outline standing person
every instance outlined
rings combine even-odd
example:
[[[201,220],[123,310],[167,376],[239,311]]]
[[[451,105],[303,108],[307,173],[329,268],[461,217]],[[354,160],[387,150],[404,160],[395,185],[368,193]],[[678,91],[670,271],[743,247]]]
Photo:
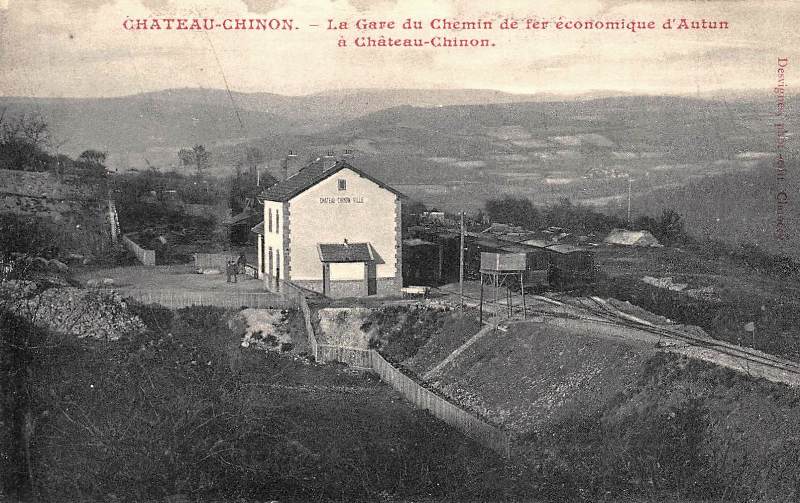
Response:
[[[233,283],[237,283],[238,276],[239,270],[238,272],[238,267],[235,261],[230,261],[230,265],[232,273],[233,279]]]
[[[231,284],[233,270],[232,265],[232,263],[229,259],[226,263],[226,272],[227,282]]]
[[[237,264],[239,273],[244,275],[246,271],[247,260],[245,255],[243,252],[239,257],[237,261]]]

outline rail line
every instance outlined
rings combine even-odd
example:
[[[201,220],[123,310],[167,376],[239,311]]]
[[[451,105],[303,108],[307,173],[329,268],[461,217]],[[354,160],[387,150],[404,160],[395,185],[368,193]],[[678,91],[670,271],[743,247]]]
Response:
[[[591,301],[600,308],[603,313],[594,310],[588,309],[592,313],[605,318],[627,327],[641,330],[660,336],[679,340],[691,345],[713,350],[736,358],[745,360],[795,374],[800,376],[800,364],[789,360],[765,353],[740,346],[735,346],[727,342],[703,339],[677,330],[666,327],[637,323],[631,320],[627,320],[596,299],[589,297]]]
[[[614,310],[597,298],[591,297],[585,298],[591,305],[547,298],[533,295],[532,299],[541,301],[545,299],[555,305],[560,304],[567,308],[578,309],[585,311],[595,318],[567,313],[557,313],[536,309],[528,306],[525,312],[529,314],[552,318],[558,318],[619,326],[648,333],[664,339],[682,342],[688,346],[711,350],[734,359],[744,364],[754,364],[787,373],[796,376],[800,376],[800,363],[795,362],[769,354],[724,342],[701,338],[681,331],[648,323],[643,320],[639,322],[620,316],[625,312]],[[458,294],[459,292],[443,288],[433,287],[438,291],[449,294]],[[502,304],[484,300],[484,303],[499,309]],[[465,294],[464,299],[480,302],[479,298]]]

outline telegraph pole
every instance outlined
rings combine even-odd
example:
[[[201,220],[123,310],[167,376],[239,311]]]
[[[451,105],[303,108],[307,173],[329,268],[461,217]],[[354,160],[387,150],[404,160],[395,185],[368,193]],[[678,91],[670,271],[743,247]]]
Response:
[[[628,189],[627,210],[627,218],[628,224],[630,227],[631,221],[631,198],[632,180],[629,175],[628,180]]]
[[[460,305],[462,313],[464,309],[464,292],[463,288],[464,274],[464,256],[465,234],[464,212],[462,209],[460,216],[460,252],[459,285]]]

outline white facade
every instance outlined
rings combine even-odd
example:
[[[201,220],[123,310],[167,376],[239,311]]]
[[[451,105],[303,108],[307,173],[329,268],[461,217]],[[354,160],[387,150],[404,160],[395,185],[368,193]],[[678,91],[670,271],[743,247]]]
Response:
[[[284,261],[284,237],[286,233],[286,227],[284,219],[284,207],[285,203],[269,201],[264,201],[264,224],[263,235],[259,235],[259,271],[263,278],[270,280],[274,284],[287,279]]]
[[[399,293],[402,282],[401,196],[348,166],[338,169],[332,169],[333,173],[284,201],[264,200],[264,231],[259,237],[259,269],[270,289],[280,288],[278,279],[334,297],[370,295],[374,294],[387,295]],[[320,244],[368,243],[371,259],[363,261],[324,261],[319,248]]]

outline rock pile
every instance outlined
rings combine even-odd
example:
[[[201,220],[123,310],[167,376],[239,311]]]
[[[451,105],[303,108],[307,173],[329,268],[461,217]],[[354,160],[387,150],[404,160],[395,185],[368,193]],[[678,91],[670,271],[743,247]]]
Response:
[[[139,317],[129,312],[126,304],[118,293],[98,290],[87,290],[70,287],[59,287],[46,289],[41,293],[18,300],[14,307],[20,314],[30,317],[36,325],[57,332],[73,335],[80,338],[87,337],[109,340],[114,340],[135,335],[144,331],[145,325]]]
[[[288,311],[247,308],[237,314],[238,320],[242,322],[245,328],[241,343],[241,347],[254,347],[261,350],[280,351],[285,351],[292,347],[292,340],[287,327]]]

